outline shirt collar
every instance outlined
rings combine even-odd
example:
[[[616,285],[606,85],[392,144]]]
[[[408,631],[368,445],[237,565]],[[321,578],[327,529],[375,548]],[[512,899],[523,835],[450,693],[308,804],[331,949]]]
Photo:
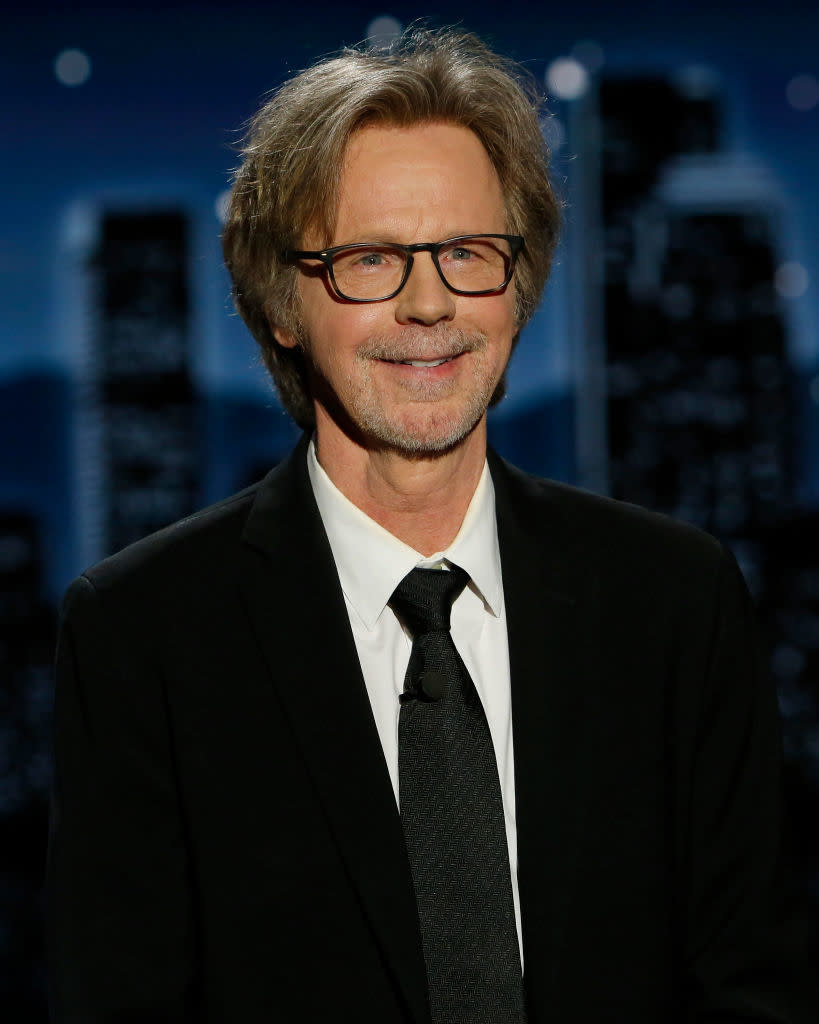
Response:
[[[486,463],[457,536],[445,550],[428,558],[404,543],[365,514],[337,489],[318,462],[312,440],[307,453],[308,470],[313,491],[328,538],[345,597],[368,630],[372,630],[401,579],[416,566],[431,566],[446,560],[462,567],[471,577],[470,586],[479,594],[489,612],[497,617],[500,613],[502,598],[501,568],[495,516],[495,499],[491,476]]]

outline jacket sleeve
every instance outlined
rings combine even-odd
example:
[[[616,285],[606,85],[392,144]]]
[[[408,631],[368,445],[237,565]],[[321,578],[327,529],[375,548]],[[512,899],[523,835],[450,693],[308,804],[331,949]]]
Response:
[[[687,1017],[689,1024],[725,1024],[739,1020],[763,1024],[807,1024],[818,1020],[814,983],[807,965],[805,945],[783,843],[782,760],[779,718],[775,692],[759,651],[751,601],[733,557],[725,551],[706,673],[701,693],[688,769],[689,823],[684,854],[687,881],[684,961],[690,995]]]
[[[55,773],[46,886],[47,936],[52,1020],[58,1024],[106,1024],[110,1022],[180,1022],[194,1019],[192,1000],[195,958],[190,868],[174,775],[173,752],[160,671],[151,663],[149,627],[142,616],[112,613],[89,579],[81,577],[70,587],[64,603],[57,654],[55,714]]]

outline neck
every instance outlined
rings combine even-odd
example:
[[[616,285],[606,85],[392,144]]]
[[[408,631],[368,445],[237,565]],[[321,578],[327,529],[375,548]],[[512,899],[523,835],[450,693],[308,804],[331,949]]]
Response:
[[[335,486],[363,512],[403,542],[426,556],[446,548],[457,535],[482,473],[486,455],[486,425],[484,417],[465,439],[450,451],[425,457],[409,457],[394,451],[369,449],[332,430],[323,431],[320,419],[316,431],[316,449],[319,462]]]

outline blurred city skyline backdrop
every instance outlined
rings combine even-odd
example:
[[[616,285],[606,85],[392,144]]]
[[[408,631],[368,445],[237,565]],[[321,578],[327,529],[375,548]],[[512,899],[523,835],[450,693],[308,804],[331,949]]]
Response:
[[[280,409],[252,338],[232,308],[218,236],[243,125],[268,91],[321,56],[367,39],[379,45],[417,18],[462,26],[527,67],[548,97],[542,128],[553,150],[554,177],[566,203],[564,232],[552,278],[512,360],[507,398],[490,415],[490,441],[523,468],[652,507],[711,531],[734,550],[754,596],[783,715],[788,799],[797,837],[797,865],[814,955],[819,956],[819,177],[819,4],[606,2],[581,0],[567,6],[522,3],[417,4],[221,2],[56,5],[33,1],[5,11],[0,74],[6,105],[0,173],[0,975],[0,1005],[28,1024],[46,1019],[40,909],[51,762],[52,662],[60,595],[71,578],[109,552],[257,479],[289,449],[298,432]]]
[[[412,4],[313,4],[309,8],[273,3],[162,5],[150,2],[126,9],[82,2],[66,7],[35,2],[14,12],[5,34],[6,155],[0,246],[2,322],[0,326],[0,383],[35,374],[52,374],[75,383],[82,369],[87,332],[87,262],[105,210],[178,209],[188,219],[189,367],[198,393],[270,400],[270,387],[251,338],[231,307],[218,241],[220,219],[242,125],[266,91],[319,56],[431,13]],[[496,414],[501,420],[547,397],[574,396],[580,369],[577,308],[592,301],[570,255],[572,246],[592,257],[602,242],[582,209],[587,199],[579,182],[587,130],[577,111],[588,103],[588,90],[601,75],[662,75],[718,97],[723,139],[719,173],[704,177],[699,187],[733,190],[735,199],[762,197],[777,217],[777,289],[782,300],[789,357],[802,393],[801,422],[815,425],[819,385],[819,247],[819,73],[814,46],[819,20],[816,5],[733,4],[671,3],[655,8],[585,2],[563,9],[515,4],[438,5],[434,23],[459,23],[525,64],[544,86],[553,120],[547,125],[558,183],[568,203],[563,245],[541,309],[525,333],[510,372],[509,395]],[[54,596],[81,567],[82,547],[67,513],[76,496],[63,471],[76,449],[64,450],[71,417],[60,425],[6,423],[14,441],[0,458],[0,502],[35,501],[51,524],[48,587]],[[819,454],[811,431],[804,428],[796,484],[806,504],[819,501]],[[577,470],[576,453],[563,436],[535,469],[594,485]],[[214,472],[200,497],[215,501],[230,483],[229,474]]]

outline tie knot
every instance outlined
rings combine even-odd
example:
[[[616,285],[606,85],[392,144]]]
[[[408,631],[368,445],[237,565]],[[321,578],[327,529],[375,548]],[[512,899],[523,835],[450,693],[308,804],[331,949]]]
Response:
[[[450,570],[415,568],[398,584],[389,602],[408,628],[413,638],[437,630],[449,630],[452,604],[467,584],[470,576],[458,566],[452,565]]]

